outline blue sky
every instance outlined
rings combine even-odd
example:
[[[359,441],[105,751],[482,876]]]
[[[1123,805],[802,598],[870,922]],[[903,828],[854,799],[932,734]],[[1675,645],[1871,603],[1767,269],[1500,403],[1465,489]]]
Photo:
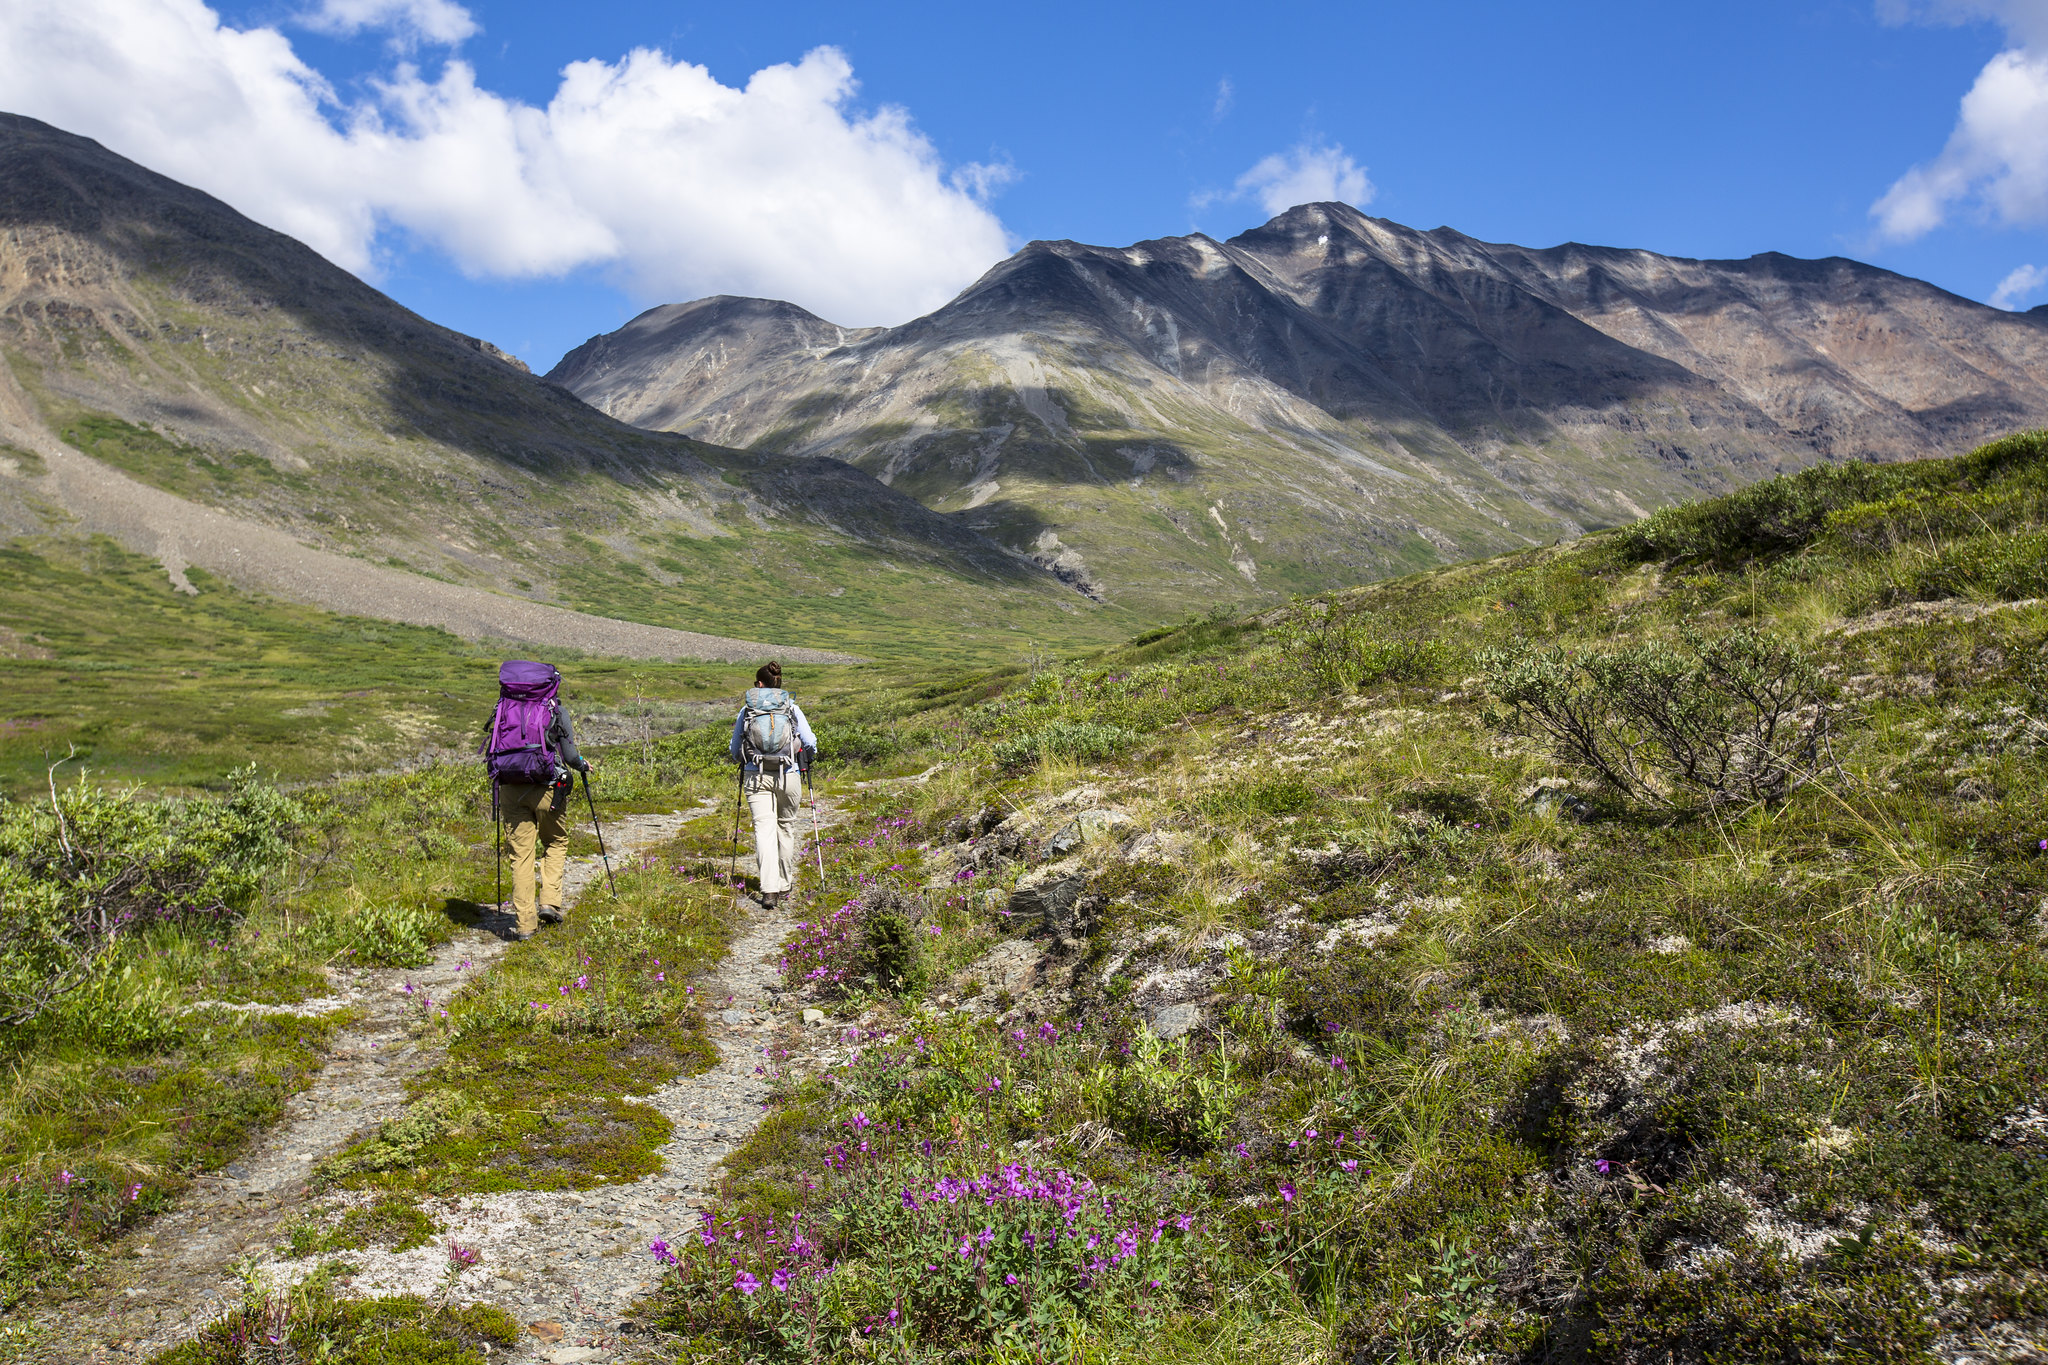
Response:
[[[1614,3],[1313,6],[1290,12],[1237,5],[1111,6],[534,4],[444,0],[231,0],[209,35],[196,0],[88,0],[152,37],[148,52],[197,43],[178,61],[113,51],[98,59],[137,110],[98,113],[20,64],[0,63],[0,106],[71,126],[307,239],[429,317],[498,342],[543,369],[567,348],[652,304],[698,292],[779,292],[842,322],[897,321],[957,289],[1009,247],[1046,236],[1113,244],[1200,229],[1221,238],[1265,220],[1268,204],[1240,179],[1267,157],[1322,166],[1374,215],[1535,246],[1574,240],[1694,256],[1851,254],[1984,300],[2023,266],[2048,266],[2037,161],[2048,143],[2035,29],[2048,27],[2041,0],[1882,13],[1865,0],[1650,6]],[[649,169],[604,127],[665,101],[687,103],[728,87],[734,124],[716,154]],[[256,146],[285,115],[234,115],[236,102],[261,112],[276,71],[303,86],[320,77],[319,114],[345,141]],[[574,133],[529,128],[562,90],[566,65],[595,59],[608,92]],[[787,120],[737,96],[763,69],[796,65],[820,47],[840,55],[799,67]],[[540,147],[515,173],[537,207],[486,182],[457,191],[466,163]],[[55,43],[70,0],[11,44]],[[2048,299],[2047,269],[2036,288],[2008,287],[2006,303]],[[666,54],[628,72],[635,48]],[[191,75],[218,59],[227,77]]]

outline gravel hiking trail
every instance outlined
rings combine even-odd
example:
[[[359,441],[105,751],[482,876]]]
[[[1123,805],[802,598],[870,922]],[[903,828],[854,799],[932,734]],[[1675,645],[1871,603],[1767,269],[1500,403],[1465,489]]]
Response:
[[[746,895],[733,902],[741,931],[724,962],[696,986],[720,1057],[711,1068],[645,1097],[673,1123],[673,1139],[659,1150],[664,1169],[637,1182],[579,1192],[516,1192],[426,1200],[419,1206],[440,1228],[430,1245],[402,1253],[373,1248],[338,1254],[357,1270],[342,1282],[353,1295],[443,1294],[450,1239],[481,1254],[452,1290],[451,1303],[495,1303],[522,1324],[520,1344],[492,1357],[521,1365],[623,1359],[632,1353],[632,1326],[621,1317],[659,1278],[649,1243],[688,1232],[715,1186],[715,1167],[758,1123],[768,1091],[763,1054],[778,1034],[792,1042],[801,1028],[802,1002],[784,992],[776,967],[781,943],[796,923],[796,904],[772,912]],[[296,1005],[237,1007],[314,1014],[346,1009],[358,1011],[308,1089],[291,1100],[281,1121],[222,1171],[193,1181],[177,1209],[148,1223],[110,1249],[107,1270],[85,1297],[32,1312],[44,1333],[21,1359],[40,1363],[142,1360],[189,1337],[240,1303],[240,1268],[254,1263],[274,1283],[302,1279],[326,1256],[292,1262],[280,1250],[281,1228],[312,1206],[327,1203],[307,1186],[314,1165],[404,1111],[407,1079],[437,1063],[441,1046],[412,1038],[405,1023],[422,995],[440,1001],[489,968],[505,950],[510,914],[496,914],[461,932],[423,968],[332,970],[328,994]],[[614,867],[674,837],[684,824],[722,806],[708,798],[697,807],[662,815],[622,815],[604,825]],[[598,857],[570,860],[564,888],[572,916],[582,892],[604,877]],[[821,828],[841,820],[838,804],[820,795],[816,812]],[[755,870],[751,854],[739,858],[742,875]]]

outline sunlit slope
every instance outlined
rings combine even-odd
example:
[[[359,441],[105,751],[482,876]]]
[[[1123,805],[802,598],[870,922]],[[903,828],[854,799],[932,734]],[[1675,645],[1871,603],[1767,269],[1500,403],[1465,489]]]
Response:
[[[1302,206],[1225,243],[1196,234],[1117,248],[1035,241],[939,311],[894,329],[844,330],[786,303],[722,297],[656,309],[570,353],[551,375],[624,421],[751,448],[844,458],[1111,601],[1152,606],[1207,599],[1250,603],[1554,540],[1812,463],[1950,455],[2013,428],[2048,420],[2048,315],[2011,315],[1846,259],[1699,261],[1572,245],[1542,251],[1480,242],[1448,229],[1419,232],[1330,204]]]

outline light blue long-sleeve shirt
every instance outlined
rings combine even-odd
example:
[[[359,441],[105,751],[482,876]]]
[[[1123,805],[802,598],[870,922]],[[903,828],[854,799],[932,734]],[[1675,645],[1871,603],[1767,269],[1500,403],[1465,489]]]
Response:
[[[817,749],[817,741],[800,706],[792,699],[788,705],[796,736],[803,750],[814,754]],[[729,745],[729,758],[736,763],[741,760],[744,723],[747,708],[743,706],[736,717]],[[744,766],[743,771],[750,774],[758,771],[758,765],[749,764]]]

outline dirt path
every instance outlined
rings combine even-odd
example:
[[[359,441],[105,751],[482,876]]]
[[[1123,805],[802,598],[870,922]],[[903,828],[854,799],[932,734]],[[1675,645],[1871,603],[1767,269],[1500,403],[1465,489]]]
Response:
[[[721,1059],[703,1074],[679,1080],[648,1098],[675,1126],[659,1173],[632,1184],[580,1192],[520,1192],[430,1201],[423,1207],[443,1230],[432,1245],[409,1252],[349,1251],[351,1293],[437,1295],[447,1263],[446,1240],[480,1251],[480,1262],[461,1276],[455,1301],[496,1303],[529,1328],[517,1349],[493,1358],[551,1364],[612,1358],[624,1310],[656,1281],[649,1243],[687,1231],[714,1182],[714,1168],[758,1123],[767,1091],[762,1052],[779,1027],[800,1028],[801,1004],[786,1001],[774,963],[795,911],[769,912],[750,898],[740,898],[741,934],[724,963],[696,987],[709,1006]],[[424,968],[337,972],[329,995],[292,1008],[308,1014],[357,1008],[364,1016],[342,1034],[324,1070],[255,1148],[217,1175],[196,1180],[179,1206],[118,1246],[100,1291],[40,1315],[50,1334],[37,1362],[144,1359],[216,1320],[239,1301],[238,1263],[258,1265],[274,1282],[302,1278],[317,1262],[278,1258],[281,1226],[314,1203],[305,1178],[316,1163],[403,1110],[407,1079],[439,1061],[440,1048],[411,1040],[404,1023],[419,994],[443,1000],[503,954],[507,916],[462,932]],[[615,862],[671,839],[701,808],[666,815],[628,816],[605,826]],[[564,880],[569,905],[603,873],[597,858],[572,859]],[[821,799],[820,823],[837,822],[837,806]]]

